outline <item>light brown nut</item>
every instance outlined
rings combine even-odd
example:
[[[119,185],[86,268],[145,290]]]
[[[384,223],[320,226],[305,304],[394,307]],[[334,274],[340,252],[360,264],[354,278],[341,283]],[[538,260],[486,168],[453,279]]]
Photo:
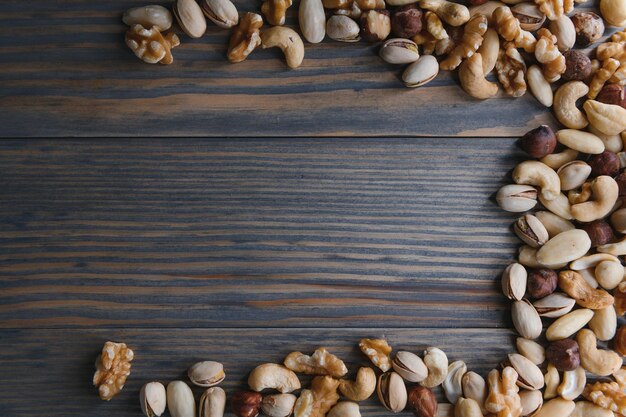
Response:
[[[151,5],[147,6],[135,7],[127,10],[122,17],[123,22],[127,25],[133,27],[136,23],[146,28],[156,27],[161,32],[168,30],[172,25],[173,17],[170,11],[164,7],[159,5]]]
[[[335,378],[339,378],[345,375],[348,371],[343,361],[336,356],[331,354],[326,348],[322,347],[315,350],[314,354],[309,356],[299,352],[292,352],[284,359],[284,366],[295,372],[313,375],[329,375]]]
[[[172,381],[167,386],[166,394],[167,400],[167,407],[169,412],[172,417],[191,417],[195,416],[195,401],[192,390],[190,388],[184,381]]]
[[[566,220],[572,220],[573,218],[570,209],[570,204],[567,196],[560,192],[560,195],[556,198],[552,200],[547,200],[540,195],[539,200],[544,207],[554,214],[555,214]]]
[[[314,397],[312,391],[308,389],[303,389],[300,394],[300,395],[296,401],[294,408],[294,417],[311,417],[313,414]]]
[[[577,100],[586,95],[589,90],[586,84],[581,81],[569,81],[558,88],[554,96],[554,112],[557,119],[565,126],[572,129],[583,129],[588,125],[588,121],[586,117],[576,105]],[[578,150],[578,149],[570,147],[570,148]]]
[[[267,363],[257,366],[250,374],[248,380],[249,387],[253,390],[259,392],[263,391],[265,389],[274,389],[282,393],[288,393],[301,388],[300,382],[296,374],[291,370],[281,365],[271,363]]]
[[[601,132],[591,125],[586,128],[590,131],[589,132],[595,135],[601,139],[605,145],[605,149],[610,152],[616,153],[620,153],[623,149],[623,143],[620,135],[607,135]]]
[[[614,297],[615,301],[614,305],[616,310],[617,315],[621,317],[626,313],[626,282],[622,282],[617,287],[614,292]]]
[[[407,87],[419,87],[424,85],[433,80],[437,76],[439,69],[439,65],[435,57],[431,55],[422,55],[414,62],[407,67],[403,73],[402,78],[403,81]]]
[[[572,20],[565,14],[555,20],[551,21],[549,27],[550,31],[553,33],[557,40],[557,45],[560,51],[564,52],[574,47],[576,40],[576,30]]]
[[[304,58],[304,46],[299,34],[289,27],[274,26],[261,32],[261,44],[264,49],[274,47],[280,48],[284,53],[287,65],[291,68],[296,68],[300,66]]]
[[[586,377],[585,370],[581,367],[579,367],[572,371],[565,371],[563,374],[563,379],[557,390],[558,394],[565,400],[573,400],[579,397],[582,393],[586,384]]]
[[[560,181],[558,176],[554,170],[546,165],[538,161],[530,160],[518,164],[513,171],[512,176],[514,182],[521,185],[530,185],[538,187],[542,197],[549,201],[557,198],[560,193]]]
[[[588,252],[591,247],[591,242],[588,235],[584,230],[574,229],[559,234],[551,239],[540,248],[537,252],[537,261],[544,265],[552,265],[566,263],[584,256]]]
[[[443,389],[447,399],[452,404],[456,404],[458,399],[463,396],[462,383],[462,379],[467,371],[467,365],[462,361],[455,361],[449,364],[447,375],[442,384]]]
[[[614,308],[612,305],[602,309],[596,310],[592,319],[589,323],[589,327],[595,334],[598,340],[605,341],[611,340],[615,335],[617,328],[617,316]]]
[[[607,261],[603,261],[596,266],[594,273],[598,283],[605,289],[610,290],[616,288],[622,281],[624,277],[624,269],[620,262]]]
[[[489,19],[489,23],[493,28],[495,21],[493,17],[493,13],[495,9],[502,6],[506,6],[507,5],[498,0],[488,0],[481,4],[474,4],[469,7],[470,14],[470,18],[478,14],[484,14]]]
[[[203,36],[206,31],[207,26],[205,18],[201,8],[195,0],[176,0],[172,7],[173,14],[182,30],[191,38],[199,38]]]
[[[528,2],[522,2],[511,7],[512,14],[519,20],[521,29],[528,31],[535,31],[542,27],[546,19],[545,16],[534,3]]]
[[[560,383],[560,376],[558,371],[552,363],[548,363],[547,370],[544,376],[545,386],[544,395],[544,399],[547,400],[554,398],[558,395],[557,390]]]
[[[562,398],[556,398],[544,403],[541,409],[535,415],[535,417],[546,417],[565,416],[569,416],[574,409],[575,403],[570,400],[566,400]]]
[[[384,61],[393,64],[408,64],[417,61],[419,58],[418,46],[412,41],[408,39],[398,38],[393,38],[384,42],[379,51],[379,54]]]
[[[520,337],[516,338],[516,345],[518,352],[531,361],[534,365],[541,365],[546,360],[545,354],[545,350],[543,346],[531,340]]]
[[[375,10],[369,10],[362,13],[359,20],[361,28],[361,34],[364,40],[368,42],[375,42],[384,41],[389,35],[391,31],[391,25],[390,12],[383,9],[377,9]]]
[[[329,376],[316,376],[311,383],[311,391],[313,396],[312,411],[309,417],[322,417],[326,416],[329,410],[338,402],[339,398],[337,391],[339,381]]]
[[[525,77],[526,69],[526,65],[521,55],[512,42],[505,42],[500,49],[496,63],[496,70],[498,78],[504,89],[507,94],[513,97],[520,97],[526,93],[527,87]]]
[[[198,417],[223,417],[226,403],[226,393],[221,387],[212,387],[205,391],[200,398],[198,405]],[[288,394],[279,394],[283,396]],[[280,416],[272,416],[275,417],[282,417]],[[295,402],[295,395],[294,400]],[[293,403],[292,408],[293,410]]]
[[[474,55],[483,42],[483,37],[487,31],[488,25],[487,18],[482,15],[478,15],[469,20],[469,22],[463,27],[463,35],[459,43],[449,54],[447,58],[440,62],[441,69],[446,70],[452,70],[457,68],[463,60]],[[481,57],[481,68],[482,66],[482,55]],[[482,71],[484,76],[484,68]]]
[[[520,263],[512,263],[504,271],[502,277],[502,291],[506,297],[512,300],[521,300],[526,292],[527,272],[525,268]]]
[[[521,354],[514,353],[508,355],[508,362],[515,370],[518,373],[517,384],[520,388],[532,390],[538,390],[544,387],[544,378],[542,373],[538,366],[536,365],[530,360]]]
[[[359,347],[364,354],[369,358],[372,363],[384,372],[386,372],[390,370],[392,366],[390,355],[392,348],[385,339],[369,339],[365,338],[360,340]]]
[[[376,376],[374,370],[368,367],[362,367],[358,370],[355,381],[346,380],[344,379],[340,380],[339,389],[342,395],[343,395],[350,400],[358,402],[366,400],[372,395],[376,388]]]
[[[564,9],[565,9],[564,0],[535,0],[535,3],[539,6],[540,10],[544,13],[549,20],[554,20],[566,13]],[[574,2],[568,1],[569,4]]]
[[[489,74],[495,67],[498,58],[500,47],[500,42],[498,34],[494,29],[488,28],[484,35],[484,38],[482,43],[478,49],[476,53],[480,53],[483,61],[483,71],[485,75]]]
[[[537,203],[537,189],[531,186],[525,185],[510,184],[504,186],[499,189],[496,195],[496,200],[498,204],[503,210],[511,212],[523,212],[532,209]]]
[[[497,7],[493,12],[493,18],[497,31],[504,40],[514,43],[517,48],[522,48],[529,53],[533,53],[537,42],[536,38],[529,32],[521,28],[520,23],[515,17],[509,7],[505,6]]]
[[[431,34],[435,39],[439,40],[448,38],[449,36],[443,24],[439,18],[435,13],[430,11],[426,11],[423,16],[427,32]]]
[[[580,222],[591,222],[602,218],[608,215],[612,210],[618,198],[619,188],[615,180],[611,176],[603,175],[596,178],[592,181],[590,186],[591,196],[589,200],[578,204],[573,204],[570,209],[573,217]]]
[[[566,191],[578,188],[583,185],[591,173],[592,169],[586,162],[578,160],[567,163],[562,166],[556,171],[559,176],[561,185],[561,190]]]
[[[574,229],[575,227],[571,222],[551,212],[547,211],[540,211],[535,213],[535,215],[542,223],[546,229],[550,239],[558,234],[568,230]]]
[[[620,27],[626,26],[626,6],[622,1],[616,0],[600,0],[600,10],[603,16],[607,23],[613,26]]]
[[[536,412],[540,410],[543,404],[543,397],[541,391],[535,390],[532,391],[528,390],[521,390],[519,393],[520,398],[522,407],[521,415],[530,417],[535,416]]]
[[[356,42],[360,40],[360,29],[357,23],[349,17],[344,15],[333,15],[327,20],[326,27],[326,32],[329,37],[334,40],[344,42]],[[415,51],[417,54],[417,47],[415,47]],[[408,42],[412,41],[404,39]]]
[[[261,409],[264,414],[269,417],[287,417],[291,415],[293,411],[297,397],[292,394],[273,394],[271,395],[265,395],[262,400]]]
[[[483,377],[475,372],[471,371],[462,376],[462,387],[463,397],[476,401],[480,407],[483,414],[486,414],[485,403],[487,396],[487,389],[486,382]]]
[[[549,341],[561,340],[571,336],[581,329],[590,321],[593,316],[593,311],[589,309],[578,309],[580,310],[575,310],[559,318],[549,326],[546,332],[546,339]]]
[[[598,349],[596,344],[597,340],[595,335],[590,329],[582,329],[577,336],[577,340],[579,347],[581,365],[585,370],[598,376],[607,376],[612,374],[619,370],[623,362],[622,357],[613,351],[609,350]]]
[[[445,0],[420,0],[419,3],[420,8],[434,12],[443,20],[451,26],[461,26],[470,20],[470,16],[468,8],[463,5]],[[393,0],[388,3],[394,5],[402,5],[393,3],[398,3],[398,0]],[[413,2],[412,0],[407,0],[401,4],[409,4]]]
[[[226,376],[222,364],[214,361],[202,361],[191,366],[188,370],[188,378],[193,384],[202,387],[211,387],[218,384],[224,380]]]
[[[578,151],[569,148],[565,148],[562,152],[555,153],[547,155],[539,160],[541,162],[556,170],[565,164],[574,160],[578,157]]]
[[[616,211],[610,216],[611,224],[615,230],[622,234],[626,233],[626,208],[623,208]]]
[[[412,352],[402,351],[398,351],[392,363],[393,369],[408,382],[419,382],[424,380],[428,374],[428,369],[421,358]]]
[[[602,103],[594,100],[587,100],[583,107],[592,126],[602,132],[608,135],[614,135],[619,134],[626,129],[626,109],[618,105]]]
[[[573,129],[563,129],[556,132],[557,140],[562,144],[572,149],[589,154],[601,154],[604,150],[604,144],[601,139],[591,133]]]
[[[626,238],[622,238],[620,241],[612,243],[599,246],[596,249],[600,252],[607,253],[616,256],[626,255]]]
[[[429,388],[433,388],[444,382],[448,372],[448,359],[445,353],[438,348],[430,347],[424,351],[424,362],[428,370],[428,376],[420,382],[420,385]]]
[[[140,403],[143,414],[148,417],[159,417],[164,413],[166,406],[166,391],[164,386],[159,382],[150,382],[143,386],[140,391]]]
[[[538,38],[535,48],[535,57],[538,62],[542,64],[542,71],[547,81],[552,82],[559,80],[566,69],[566,61],[564,56],[559,50],[557,46],[557,38],[546,28],[542,28],[537,32]]]
[[[545,78],[540,68],[536,65],[531,65],[526,72],[526,77],[530,90],[537,100],[546,107],[550,107],[553,105],[554,95],[550,83]]]
[[[613,262],[619,262],[618,258],[612,255],[600,253],[596,253],[582,257],[570,263],[569,268],[575,271],[578,271],[595,267],[601,263],[606,261]]]
[[[527,339],[536,339],[541,334],[542,326],[540,316],[531,303],[527,300],[521,301],[514,301],[512,307],[512,320],[515,328],[521,336]]]
[[[540,247],[550,239],[547,231],[541,222],[534,216],[530,214],[526,214],[518,219],[514,224],[514,231],[516,234],[523,242],[532,247]]]
[[[320,43],[325,36],[326,20],[323,4],[321,0],[301,0],[298,12],[300,29],[305,39],[311,43]]]
[[[340,401],[332,408],[327,415],[329,417],[361,417],[358,403],[349,401]]]
[[[475,400],[467,398],[459,398],[458,402],[456,402],[455,411],[455,417],[484,417],[480,406]]]
[[[378,381],[377,393],[380,401],[383,406],[390,411],[397,413],[401,411],[406,407],[407,401],[407,390],[403,379],[396,372],[387,372],[380,375]]]
[[[588,95],[590,99],[595,99],[602,88],[607,81],[613,76],[616,71],[620,66],[620,61],[611,57],[604,60],[601,67],[593,73],[589,88],[589,95]]]
[[[124,386],[126,379],[130,375],[131,363],[134,357],[134,352],[124,343],[119,343],[108,341],[103,345],[102,351],[95,361],[96,370],[93,377],[93,385],[97,387],[101,399],[108,401],[120,392]]]
[[[171,53],[171,49],[179,45],[180,41],[176,34],[170,32],[165,37],[154,27],[147,29],[137,24],[128,29],[125,35],[125,43],[135,54],[138,58],[147,63],[153,64],[157,63],[166,64],[170,64],[174,61]]]
[[[270,25],[282,25],[285,23],[286,13],[287,9],[292,5],[292,0],[264,0],[261,7],[261,11]]]
[[[583,394],[584,397],[595,404],[607,410],[613,411],[618,415],[626,412],[626,393],[622,392],[622,387],[616,382],[601,382],[600,381],[587,385]]]
[[[235,27],[230,37],[227,57],[231,63],[236,63],[244,61],[254,49],[261,44],[260,30],[263,24],[262,18],[259,14],[247,12],[241,15],[239,21],[239,25]]]
[[[559,273],[559,287],[566,293],[576,301],[576,303],[583,307],[595,310],[605,308],[612,305],[614,300],[612,296],[607,292],[605,290],[592,288],[584,279],[580,274],[574,271],[563,271]]]
[[[570,417],[614,417],[612,411],[598,406],[588,401],[577,401],[575,407],[574,411],[570,415]]]
[[[498,417],[519,417],[522,412],[521,400],[518,393],[519,389],[516,383],[517,377],[517,373],[512,367],[505,367],[502,371],[502,380],[498,369],[493,369],[488,375],[489,394],[485,403],[485,407],[489,413],[493,413]]]
[[[239,20],[239,14],[234,4],[229,0],[202,0],[200,4],[203,12],[205,16],[219,27],[224,28],[230,28],[236,26]]]

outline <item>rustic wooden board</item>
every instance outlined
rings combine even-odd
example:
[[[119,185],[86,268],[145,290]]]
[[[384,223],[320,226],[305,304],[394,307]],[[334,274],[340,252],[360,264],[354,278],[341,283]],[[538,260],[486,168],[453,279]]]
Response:
[[[377,47],[363,42],[349,44],[327,41],[319,45],[308,45],[303,66],[295,71],[288,70],[278,50],[258,50],[245,62],[233,65],[226,61],[224,52],[229,33],[211,25],[206,36],[199,40],[182,39],[183,44],[174,50],[175,64],[168,66],[150,65],[140,62],[124,45],[121,15],[128,7],[146,4],[146,0],[66,1],[33,0],[29,1],[5,1],[0,12],[0,137],[134,136],[152,137],[165,136],[310,136],[314,135],[407,136],[519,136],[531,127],[544,122],[552,123],[552,116],[529,94],[517,100],[504,95],[482,102],[471,99],[460,89],[452,74],[443,74],[422,89],[406,89],[399,80],[403,68],[386,64],[377,56]],[[236,4],[242,12],[259,10],[258,0],[237,0]],[[296,27],[296,3],[290,10],[288,25]],[[156,1],[167,6],[171,2]]]
[[[42,416],[104,416],[129,417],[141,415],[138,392],[143,384],[152,380],[158,380],[164,383],[177,379],[185,379],[185,369],[197,360],[218,360],[224,363],[227,377],[222,385],[229,395],[246,386],[247,374],[257,365],[266,362],[279,362],[293,349],[310,351],[323,344],[346,361],[352,376],[359,366],[368,364],[367,360],[357,349],[358,340],[365,336],[375,337],[386,336],[395,349],[408,349],[418,352],[431,345],[444,349],[451,360],[463,359],[469,368],[484,375],[512,350],[514,337],[510,330],[460,329],[399,329],[390,327],[385,329],[225,329],[53,330],[1,330],[0,335],[0,412],[3,416],[38,417]],[[94,359],[98,354],[102,344],[109,339],[124,340],[135,349],[136,354],[130,378],[121,394],[109,402],[100,401],[91,383]],[[362,415],[366,417],[394,415],[384,410],[375,396],[361,404]],[[197,400],[203,390],[194,388]],[[226,416],[233,416],[228,405]],[[399,415],[409,416],[408,411]],[[438,392],[441,402],[444,397]]]
[[[120,327],[239,327],[262,326],[306,327],[496,327],[508,325],[508,304],[498,291],[500,270],[513,259],[518,243],[508,228],[515,216],[502,212],[490,199],[521,154],[511,139],[342,139],[248,139],[209,141],[199,139],[161,140],[38,141],[0,141],[0,326],[5,328]]]

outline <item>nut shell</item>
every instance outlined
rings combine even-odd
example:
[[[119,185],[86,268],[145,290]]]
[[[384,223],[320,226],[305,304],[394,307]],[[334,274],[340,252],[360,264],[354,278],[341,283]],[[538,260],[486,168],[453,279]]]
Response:
[[[207,28],[207,24],[202,9],[195,0],[176,0],[173,6],[173,13],[181,28],[190,38],[199,38],[203,36]]]
[[[395,372],[387,372],[379,375],[378,382],[377,393],[380,401],[383,406],[390,411],[397,413],[401,411],[406,407],[407,401],[407,392],[405,384],[402,378]]]

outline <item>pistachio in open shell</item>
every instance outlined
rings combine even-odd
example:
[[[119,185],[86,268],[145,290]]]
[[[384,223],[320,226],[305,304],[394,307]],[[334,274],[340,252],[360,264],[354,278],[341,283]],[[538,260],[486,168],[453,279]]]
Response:
[[[159,417],[164,413],[166,405],[166,391],[164,386],[159,382],[151,382],[146,384],[141,388],[140,395],[140,403],[142,411],[147,417]]]
[[[202,361],[204,362],[199,362],[191,366],[188,370],[188,376],[191,382],[196,385],[202,387],[211,387],[218,384],[224,380],[225,374],[221,363],[213,361]]]

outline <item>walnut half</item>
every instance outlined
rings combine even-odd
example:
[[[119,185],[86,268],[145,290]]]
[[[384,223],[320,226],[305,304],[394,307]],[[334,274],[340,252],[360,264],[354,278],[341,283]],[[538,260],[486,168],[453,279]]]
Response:
[[[93,383],[98,389],[100,398],[107,401],[111,399],[121,391],[124,386],[126,379],[130,375],[131,363],[134,357],[134,352],[123,343],[118,343],[107,341],[104,345],[101,353],[96,360],[96,371],[93,378]]]
[[[179,45],[180,41],[177,35],[171,32],[164,36],[161,34],[156,26],[149,29],[145,28],[139,24],[135,24],[126,32],[125,39],[126,44],[135,54],[139,58],[147,63],[153,64],[157,63],[166,64],[170,64],[174,61],[171,53],[171,49]]]
[[[263,18],[258,14],[250,12],[246,12],[245,14],[241,15],[238,26],[234,29],[229,42],[228,55],[229,62],[234,63],[242,62],[255,48],[261,44],[260,30],[263,24]]]

